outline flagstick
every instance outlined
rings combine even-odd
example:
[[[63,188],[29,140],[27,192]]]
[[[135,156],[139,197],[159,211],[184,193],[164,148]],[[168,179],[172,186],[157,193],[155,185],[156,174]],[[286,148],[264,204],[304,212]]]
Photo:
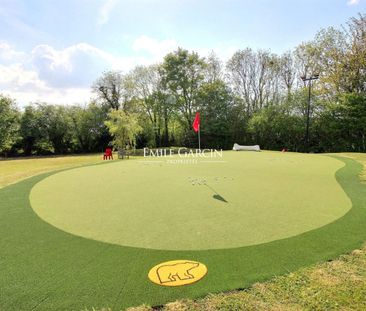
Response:
[[[198,125],[198,138],[199,146],[199,150],[201,150],[200,143],[200,125]]]

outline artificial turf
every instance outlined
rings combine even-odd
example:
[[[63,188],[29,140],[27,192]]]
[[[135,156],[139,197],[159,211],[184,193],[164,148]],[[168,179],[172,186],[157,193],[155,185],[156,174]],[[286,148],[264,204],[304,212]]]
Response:
[[[51,174],[45,174],[31,178],[0,190],[0,310],[78,310],[88,307],[100,307],[123,308],[144,303],[158,305],[171,300],[186,297],[195,298],[208,293],[246,287],[256,281],[266,279],[273,275],[285,273],[316,262],[333,258],[340,254],[360,246],[366,239],[366,188],[360,181],[358,176],[363,166],[350,159],[340,159],[347,165],[336,172],[337,180],[352,202],[352,209],[342,217],[327,225],[292,237],[263,244],[229,249],[198,251],[167,251],[119,246],[78,237],[60,230],[44,222],[33,212],[29,202],[29,192],[35,184]],[[175,288],[161,287],[150,282],[146,276],[149,269],[157,263],[178,258],[185,258],[202,262],[208,267],[208,275],[199,282],[192,285]]]
[[[44,179],[32,189],[30,197],[31,204],[36,213],[45,221],[67,232],[96,240],[127,246],[166,250],[190,250],[223,249],[259,244],[293,236],[320,227],[341,217],[351,208],[352,204],[334,177],[335,172],[344,165],[341,161],[326,156],[268,152],[254,153],[242,153],[233,151],[224,153],[222,158],[211,159],[207,158],[196,164],[170,163],[161,158],[126,162],[120,161],[107,165],[89,166],[61,172]]]

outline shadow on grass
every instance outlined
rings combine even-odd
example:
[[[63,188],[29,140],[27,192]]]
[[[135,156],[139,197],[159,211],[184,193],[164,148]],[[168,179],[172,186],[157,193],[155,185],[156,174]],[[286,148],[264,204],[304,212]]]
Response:
[[[223,197],[213,188],[207,184],[205,183],[206,186],[215,193],[213,196],[214,199],[227,203],[229,202]]]
[[[213,198],[220,201],[227,203],[228,203],[228,201],[220,195],[219,194],[215,194],[214,196],[213,194]]]

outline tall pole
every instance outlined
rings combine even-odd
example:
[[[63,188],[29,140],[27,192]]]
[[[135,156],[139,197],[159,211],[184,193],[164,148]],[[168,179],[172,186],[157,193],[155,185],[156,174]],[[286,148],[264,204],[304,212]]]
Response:
[[[309,134],[310,120],[311,97],[311,91],[312,81],[317,79],[319,78],[319,74],[314,74],[316,75],[311,75],[310,77],[302,76],[301,79],[303,80],[305,87],[306,85],[306,81],[308,81],[308,89],[309,87],[308,94],[308,100],[306,112],[306,123],[305,140],[305,144],[306,152],[309,152],[310,150]]]
[[[307,108],[307,112],[306,129],[305,141],[306,147],[306,151],[309,152],[309,134],[310,118],[310,114],[311,96],[311,80],[309,80],[308,100]]]

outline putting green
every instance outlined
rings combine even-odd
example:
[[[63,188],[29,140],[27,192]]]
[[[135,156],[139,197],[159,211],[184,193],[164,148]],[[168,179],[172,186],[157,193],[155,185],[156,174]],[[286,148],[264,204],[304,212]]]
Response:
[[[275,275],[281,275],[318,262],[330,260],[361,246],[366,241],[366,186],[358,177],[363,168],[362,164],[351,159],[338,157],[339,161],[324,156],[269,153],[252,154],[242,153],[235,154],[225,153],[224,157],[225,163],[216,164],[231,167],[231,156],[237,168],[245,165],[248,177],[252,177],[256,170],[256,159],[262,158],[262,164],[268,162],[268,170],[263,178],[262,186],[283,160],[282,173],[272,182],[276,185],[292,170],[286,165],[296,165],[299,179],[303,180],[304,187],[298,186],[299,192],[314,191],[307,193],[307,200],[320,192],[329,199],[340,194],[338,187],[328,187],[321,183],[316,189],[305,187],[310,181],[324,178],[326,183],[335,181],[324,177],[332,174],[324,168],[331,164],[342,166],[335,174],[335,178],[352,202],[352,208],[342,217],[322,227],[287,238],[257,245],[215,250],[155,250],[144,248],[129,247],[87,239],[62,231],[40,219],[31,207],[29,197],[31,190],[35,191],[43,182],[48,182],[55,173],[47,173],[27,179],[13,185],[0,189],[0,310],[14,311],[23,310],[81,310],[101,307],[119,310],[143,304],[158,306],[178,299],[202,297],[208,293],[214,293],[247,287],[256,282],[266,280]],[[147,277],[152,268],[163,263],[179,259],[203,263],[209,272],[198,282],[185,286],[176,287],[160,286],[150,281]],[[138,171],[135,161],[115,162],[111,164],[90,167],[90,174],[84,176],[72,191],[81,191],[88,178],[93,177],[99,169],[110,167],[111,178],[119,170],[122,177],[127,178],[122,172]],[[200,163],[194,170],[200,178],[200,170],[211,164],[214,171],[224,169],[209,163]],[[68,194],[63,192],[62,187],[68,184],[57,185],[62,200]],[[151,163],[144,166],[153,169],[155,164],[165,169],[165,164]],[[299,209],[297,220],[302,227],[303,217]],[[205,200],[219,203],[210,193]],[[87,191],[91,193],[100,187],[100,182]],[[264,200],[264,191],[257,195],[258,200]],[[165,237],[168,241],[175,233],[168,232]],[[190,165],[185,165],[181,173],[190,170]],[[318,209],[324,210],[324,205],[317,202]],[[312,158],[319,158],[319,162],[310,163]],[[192,192],[180,196],[191,196],[194,203]],[[282,228],[288,222],[278,225],[277,229]],[[118,195],[126,193],[120,187]],[[234,160],[238,156],[243,157],[242,161]],[[185,233],[180,239],[185,238],[191,232]],[[289,189],[285,195],[294,195]],[[60,178],[65,172],[54,175]],[[289,187],[288,181],[281,186]],[[220,193],[229,200],[228,194]],[[289,202],[287,197],[281,202]],[[266,221],[270,225],[269,215]],[[295,204],[302,204],[299,199]],[[81,173],[85,171],[70,170]],[[113,178],[108,181],[113,184]],[[142,211],[141,217],[146,217]],[[107,202],[104,198],[100,202]]]
[[[198,164],[167,163],[165,159],[148,159],[152,161],[118,161],[105,165],[90,166],[65,171],[49,176],[34,186],[30,195],[30,201],[33,209],[42,219],[60,229],[79,236],[110,243],[143,248],[167,250],[199,250],[231,248],[259,244],[293,236],[321,227],[345,215],[352,207],[351,202],[335,178],[335,172],[345,165],[342,161],[327,156],[269,152],[252,153],[248,152],[224,152],[223,158],[209,159],[201,159]]]

